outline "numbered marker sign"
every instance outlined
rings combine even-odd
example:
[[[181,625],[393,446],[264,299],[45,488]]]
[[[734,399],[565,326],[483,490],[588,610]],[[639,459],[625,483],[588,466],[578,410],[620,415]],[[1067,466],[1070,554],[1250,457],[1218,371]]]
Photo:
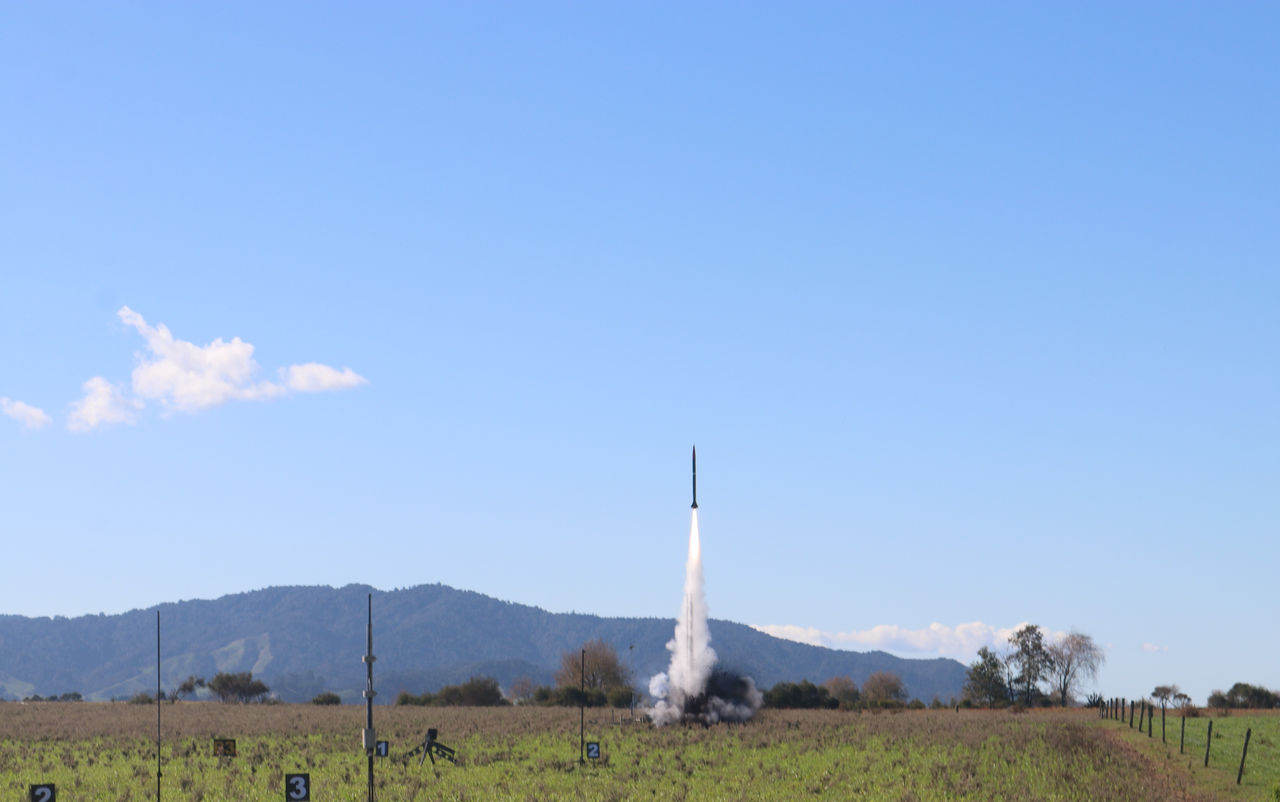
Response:
[[[389,742],[384,740],[376,741],[375,748],[375,755],[378,757],[387,757],[389,753]]]
[[[213,755],[219,757],[232,757],[236,756],[236,739],[213,738]]]
[[[600,758],[600,744],[597,742],[588,742],[586,745],[586,754],[589,759],[596,760]]]
[[[54,784],[42,784],[30,786],[29,798],[31,802],[56,802],[56,792]]]
[[[298,774],[285,774],[285,799],[289,802],[307,802],[311,800],[309,774],[305,773]]]

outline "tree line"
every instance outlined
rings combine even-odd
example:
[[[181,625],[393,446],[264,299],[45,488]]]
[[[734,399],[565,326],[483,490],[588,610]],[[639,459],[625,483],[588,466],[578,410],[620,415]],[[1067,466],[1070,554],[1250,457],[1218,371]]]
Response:
[[[1047,642],[1039,626],[1028,623],[1010,636],[1006,650],[998,651],[985,647],[980,648],[976,660],[968,668],[963,694],[968,704],[986,707],[1067,705],[1072,703],[1084,680],[1096,678],[1098,669],[1105,661],[1105,654],[1090,636],[1073,630],[1057,642]]]

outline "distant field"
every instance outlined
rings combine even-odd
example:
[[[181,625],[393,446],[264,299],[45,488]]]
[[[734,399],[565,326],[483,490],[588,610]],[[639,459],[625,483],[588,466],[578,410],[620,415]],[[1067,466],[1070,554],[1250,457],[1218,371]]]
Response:
[[[1169,750],[1127,728],[1084,711],[1013,714],[976,711],[919,711],[868,713],[766,711],[752,724],[732,727],[651,729],[648,725],[620,721],[608,711],[588,711],[586,740],[601,742],[602,759],[582,767],[578,761],[578,711],[563,709],[378,708],[374,717],[380,738],[391,741],[391,758],[377,760],[376,785],[379,800],[789,800],[1148,800],[1269,799],[1274,784],[1261,759],[1242,787],[1212,780],[1228,762],[1233,728],[1246,717],[1232,717],[1209,773],[1178,758],[1176,737]],[[364,708],[299,705],[243,706],[188,702],[163,706],[163,799],[228,802],[284,799],[284,773],[309,772],[315,801],[365,801],[365,758],[358,744]],[[0,703],[0,800],[25,800],[32,783],[55,782],[59,800],[125,801],[155,799],[155,707],[113,703]],[[438,728],[440,741],[458,750],[459,764],[424,765],[396,760],[420,742],[428,727]],[[212,737],[237,738],[236,758],[213,758]],[[1280,718],[1269,718],[1253,730],[1274,751]]]

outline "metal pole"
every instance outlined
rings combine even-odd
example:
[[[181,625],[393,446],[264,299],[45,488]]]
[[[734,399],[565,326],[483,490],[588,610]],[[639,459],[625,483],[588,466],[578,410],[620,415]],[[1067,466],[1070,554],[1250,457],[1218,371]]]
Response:
[[[161,796],[161,724],[161,679],[160,620],[160,613],[157,608],[156,618],[157,646],[156,652],[157,658],[157,692],[156,697],[157,725],[156,746],[157,744],[156,801],[160,802]]]
[[[375,695],[373,687],[373,665],[375,658],[372,651],[372,594],[368,593],[367,647],[367,652],[363,659],[366,664],[367,674],[367,682],[364,694],[366,701],[366,727],[364,733],[363,741],[367,757],[367,776],[368,780],[367,797],[368,802],[374,802],[374,753],[376,746],[376,733],[373,726],[373,699]]]
[[[585,647],[581,653],[580,680],[580,765],[585,764],[585,674]]]

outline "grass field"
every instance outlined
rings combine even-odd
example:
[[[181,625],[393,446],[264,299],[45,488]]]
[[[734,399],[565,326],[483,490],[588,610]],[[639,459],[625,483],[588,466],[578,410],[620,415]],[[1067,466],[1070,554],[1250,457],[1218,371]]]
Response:
[[[1114,729],[1128,742],[1157,764],[1174,764],[1193,776],[1202,787],[1219,794],[1233,794],[1240,766],[1246,731],[1252,730],[1241,786],[1242,798],[1280,799],[1280,711],[1237,711],[1225,717],[1206,712],[1200,717],[1186,719],[1184,736],[1181,718],[1173,714],[1166,715],[1162,736],[1161,720],[1157,711],[1153,734],[1140,733],[1126,723],[1106,722],[1108,728]],[[1209,720],[1213,721],[1213,741],[1209,751],[1209,767],[1204,764]]]
[[[380,738],[391,741],[391,758],[376,761],[377,798],[386,802],[421,800],[1146,800],[1271,799],[1274,776],[1262,752],[1276,749],[1278,717],[1256,725],[1245,786],[1234,787],[1239,748],[1227,746],[1251,717],[1236,716],[1215,725],[1215,748],[1221,726],[1223,746],[1207,771],[1177,753],[1177,740],[1161,747],[1158,726],[1154,740],[1086,711],[1003,713],[980,711],[919,711],[867,713],[767,711],[748,725],[660,729],[620,720],[608,711],[588,711],[586,738],[601,743],[602,759],[579,766],[578,711],[565,709],[379,708],[374,715]],[[163,706],[163,800],[243,802],[285,799],[284,773],[309,772],[313,800],[355,802],[366,799],[366,760],[359,746],[364,708],[297,705],[244,706],[189,702]],[[31,783],[56,783],[59,800],[125,801],[156,798],[155,707],[105,703],[0,703],[0,800],[26,800]],[[420,742],[428,727],[438,728],[440,741],[458,750],[458,765],[397,760]],[[235,737],[239,745],[236,758],[213,758],[212,737]],[[1264,740],[1256,765],[1253,745]]]

